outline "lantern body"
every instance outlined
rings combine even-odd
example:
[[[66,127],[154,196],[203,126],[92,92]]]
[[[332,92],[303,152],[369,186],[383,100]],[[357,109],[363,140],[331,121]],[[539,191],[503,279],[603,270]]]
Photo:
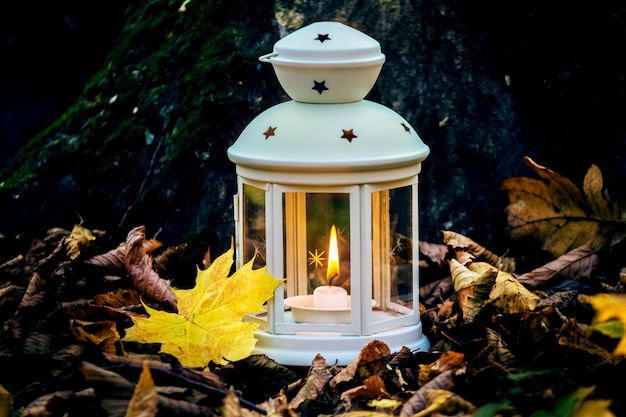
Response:
[[[418,224],[418,175],[429,150],[406,120],[388,108],[367,100],[347,101],[335,99],[327,103],[290,101],[273,106],[256,117],[243,131],[228,151],[229,158],[235,163],[238,177],[238,193],[235,197],[236,259],[238,267],[254,259],[255,267],[267,266],[269,273],[284,281],[267,304],[267,310],[260,314],[251,314],[245,319],[259,324],[256,350],[283,364],[308,366],[318,353],[330,361],[346,364],[357,358],[360,351],[370,340],[380,339],[396,351],[405,346],[414,350],[428,348],[428,341],[422,334],[419,311]],[[324,22],[301,29],[309,40],[311,30],[321,36],[329,30],[331,40],[339,40],[346,31],[353,40],[355,30],[334,22]],[[371,51],[371,38],[367,37],[366,50]]]

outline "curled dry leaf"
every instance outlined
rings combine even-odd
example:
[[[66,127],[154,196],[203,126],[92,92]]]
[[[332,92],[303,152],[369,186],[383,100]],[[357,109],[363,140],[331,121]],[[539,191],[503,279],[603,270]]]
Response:
[[[129,232],[126,243],[125,248],[124,262],[131,279],[131,282],[135,288],[159,304],[167,311],[177,311],[177,301],[168,281],[161,279],[153,268],[151,256],[146,251],[147,246],[149,250],[155,245],[152,243],[145,245],[145,226],[138,226]]]
[[[489,295],[490,303],[501,310],[507,313],[516,313],[525,312],[533,310],[540,298],[538,296],[527,289],[512,275],[503,271],[497,271],[495,282]],[[493,269],[490,265],[480,262],[476,262],[468,265],[468,269],[481,274]]]
[[[486,262],[493,266],[506,272],[515,272],[515,259],[510,257],[501,257],[495,254],[471,239],[461,234],[451,231],[442,230],[441,232],[444,243],[453,250],[463,250],[468,252],[475,257],[476,260]]]
[[[464,319],[466,323],[471,323],[486,303],[490,301],[490,294],[495,283],[498,274],[498,270],[485,263],[481,263],[489,267],[477,272],[461,264],[455,259],[449,260],[450,270],[459,306],[462,311]],[[470,266],[475,264],[471,262]]]

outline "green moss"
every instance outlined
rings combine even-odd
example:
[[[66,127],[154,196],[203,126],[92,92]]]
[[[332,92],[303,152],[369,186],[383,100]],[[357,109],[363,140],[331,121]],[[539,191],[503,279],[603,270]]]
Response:
[[[21,197],[11,201],[13,213],[21,213],[21,204],[37,204],[37,222],[44,223],[53,217],[74,222],[77,213],[100,228],[125,232],[125,228],[138,223],[164,229],[163,239],[169,234],[179,240],[182,235],[201,240],[216,250],[224,250],[229,246],[232,233],[232,195],[237,191],[233,164],[226,158],[226,150],[246,123],[267,104],[277,102],[279,91],[268,97],[266,85],[276,82],[270,66],[261,66],[256,58],[271,49],[276,37],[271,28],[273,2],[221,1],[189,1],[185,13],[179,11],[182,1],[152,0],[128,6],[126,24],[120,34],[117,46],[109,54],[101,70],[94,75],[71,107],[51,126],[32,140],[13,161],[13,166],[0,174],[0,193]]]

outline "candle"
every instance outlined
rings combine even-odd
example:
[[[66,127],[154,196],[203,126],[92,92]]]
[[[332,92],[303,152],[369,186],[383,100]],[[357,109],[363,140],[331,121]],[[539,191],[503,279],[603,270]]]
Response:
[[[333,279],[338,278],[340,270],[336,227],[332,224],[330,235],[328,257],[327,278],[329,285],[325,286],[320,286],[315,289],[313,295],[313,303],[315,308],[332,309],[344,309],[348,307],[348,298],[347,291],[343,288],[336,286],[331,286]]]
[[[326,285],[315,288],[313,295],[313,300],[314,308],[329,309],[346,309],[348,306],[348,297],[347,292],[344,288],[336,286],[327,286]]]

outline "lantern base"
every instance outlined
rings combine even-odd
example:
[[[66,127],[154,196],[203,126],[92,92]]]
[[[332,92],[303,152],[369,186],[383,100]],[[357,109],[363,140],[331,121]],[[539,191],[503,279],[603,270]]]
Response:
[[[263,354],[280,364],[288,366],[310,366],[317,354],[323,356],[330,365],[336,363],[340,366],[345,366],[357,359],[362,349],[371,341],[379,340],[387,344],[392,352],[398,352],[404,345],[412,351],[427,351],[430,347],[430,342],[422,333],[421,323],[417,325],[396,328],[370,335],[359,336],[320,335],[313,333],[299,334],[295,335],[271,334],[259,329],[255,335],[257,342],[253,354]]]

